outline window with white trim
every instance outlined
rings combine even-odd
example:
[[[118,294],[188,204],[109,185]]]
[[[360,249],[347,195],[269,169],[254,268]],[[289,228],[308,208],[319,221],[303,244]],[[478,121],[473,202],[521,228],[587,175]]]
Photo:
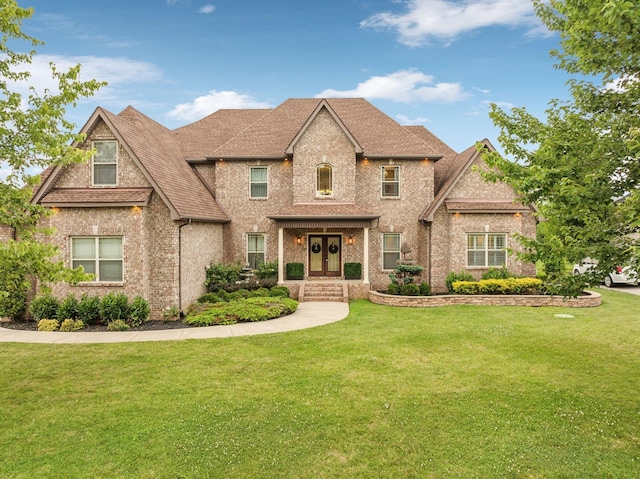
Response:
[[[506,233],[471,233],[467,235],[467,267],[501,267],[506,265]]]
[[[250,198],[267,198],[268,192],[268,172],[267,167],[250,167]]]
[[[333,192],[332,177],[332,166],[328,164],[322,164],[317,166],[316,196],[332,196]]]
[[[400,197],[399,166],[382,166],[382,197]]]
[[[397,264],[401,257],[401,233],[383,233],[382,238],[383,270],[392,270],[396,268]]]
[[[94,186],[117,186],[117,141],[113,140],[106,140],[104,141],[93,141],[92,145],[95,153],[92,159],[92,180]]]
[[[265,262],[265,238],[264,234],[247,234],[247,262],[252,269],[257,269],[259,265]]]
[[[72,268],[83,267],[85,272],[93,274],[96,282],[123,282],[123,258],[122,237],[71,237],[71,260]]]

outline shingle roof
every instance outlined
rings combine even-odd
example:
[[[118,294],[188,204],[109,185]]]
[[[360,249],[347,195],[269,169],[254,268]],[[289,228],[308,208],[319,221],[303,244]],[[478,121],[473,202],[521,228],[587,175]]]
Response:
[[[153,190],[152,188],[106,188],[102,189],[88,188],[60,188],[52,190],[42,198],[41,203],[43,206],[70,207],[87,207],[103,205],[142,206],[147,205]]]
[[[521,203],[516,202],[512,199],[493,199],[488,201],[484,199],[470,198],[462,199],[456,198],[454,199],[445,199],[445,204],[448,212],[471,213],[480,213],[484,212],[497,213],[509,213],[531,211]]]
[[[280,219],[316,219],[320,218],[331,219],[374,219],[379,217],[380,215],[367,211],[356,205],[351,203],[344,203],[318,204],[314,203],[312,204],[295,204],[283,210],[267,215],[269,218]]]

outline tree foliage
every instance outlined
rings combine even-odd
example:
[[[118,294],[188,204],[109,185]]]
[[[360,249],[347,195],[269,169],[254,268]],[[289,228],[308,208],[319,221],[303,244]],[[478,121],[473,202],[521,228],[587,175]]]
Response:
[[[24,297],[29,286],[29,276],[47,284],[61,280],[76,281],[85,278],[81,271],[69,271],[63,263],[51,260],[59,253],[55,247],[37,242],[38,233],[47,234],[46,230],[38,228],[39,220],[49,214],[49,210],[38,205],[31,204],[33,189],[41,180],[37,172],[54,165],[65,165],[86,160],[90,154],[73,146],[83,138],[74,132],[76,126],[65,119],[66,108],[76,106],[79,99],[90,96],[105,84],[94,80],[79,81],[80,65],[63,72],[50,63],[51,76],[57,83],[57,90],[40,92],[33,86],[28,88],[28,94],[20,94],[21,86],[29,85],[31,77],[29,67],[36,53],[35,49],[42,42],[22,32],[22,22],[33,14],[33,8],[22,8],[13,0],[0,0],[0,164],[7,173],[0,183],[0,226],[11,228],[13,239],[0,243],[0,314],[15,311],[10,303]]]
[[[638,187],[640,180],[640,51],[640,6],[637,2],[613,0],[533,0],[537,15],[549,29],[560,34],[560,49],[550,52],[558,60],[557,67],[577,76],[568,81],[571,101],[550,100],[544,122],[521,108],[505,111],[493,105],[489,116],[500,129],[499,141],[508,159],[494,152],[486,155],[487,163],[497,168],[485,176],[491,180],[502,180],[512,185],[523,201],[537,205],[542,220],[537,239],[522,239],[526,252],[525,259],[545,262],[550,281],[561,281],[567,262],[574,263],[588,257],[599,260],[599,266],[587,280],[592,284],[617,265],[638,262],[638,232],[640,228],[640,198]],[[573,295],[584,285],[572,279]]]

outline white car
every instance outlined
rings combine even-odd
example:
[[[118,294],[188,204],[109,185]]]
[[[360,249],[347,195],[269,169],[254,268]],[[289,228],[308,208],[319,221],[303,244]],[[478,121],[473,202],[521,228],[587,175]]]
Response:
[[[628,266],[625,267],[617,266],[614,270],[603,278],[603,282],[606,287],[610,287],[617,284],[638,285],[638,275]],[[574,275],[586,273],[585,272],[589,269],[597,265],[597,260],[593,260],[587,258],[580,264],[575,264],[573,270]]]

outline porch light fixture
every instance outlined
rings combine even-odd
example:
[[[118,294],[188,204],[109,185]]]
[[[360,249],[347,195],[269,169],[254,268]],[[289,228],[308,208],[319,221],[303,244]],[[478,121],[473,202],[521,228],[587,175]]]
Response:
[[[58,214],[59,210],[59,208],[57,207],[52,207],[51,210],[54,215]]]
[[[523,215],[519,212],[516,212],[514,216],[517,218],[519,218]]]
[[[369,164],[369,160],[366,156],[363,160],[363,165],[367,165]]]
[[[300,235],[297,235],[296,240],[296,244],[301,245],[304,243],[304,236]]]
[[[355,241],[354,235],[352,234],[351,234],[347,237],[346,242],[349,245],[353,245]]]
[[[132,206],[132,212],[135,213],[140,213],[142,209],[141,208],[140,206],[134,205],[136,206]]]

